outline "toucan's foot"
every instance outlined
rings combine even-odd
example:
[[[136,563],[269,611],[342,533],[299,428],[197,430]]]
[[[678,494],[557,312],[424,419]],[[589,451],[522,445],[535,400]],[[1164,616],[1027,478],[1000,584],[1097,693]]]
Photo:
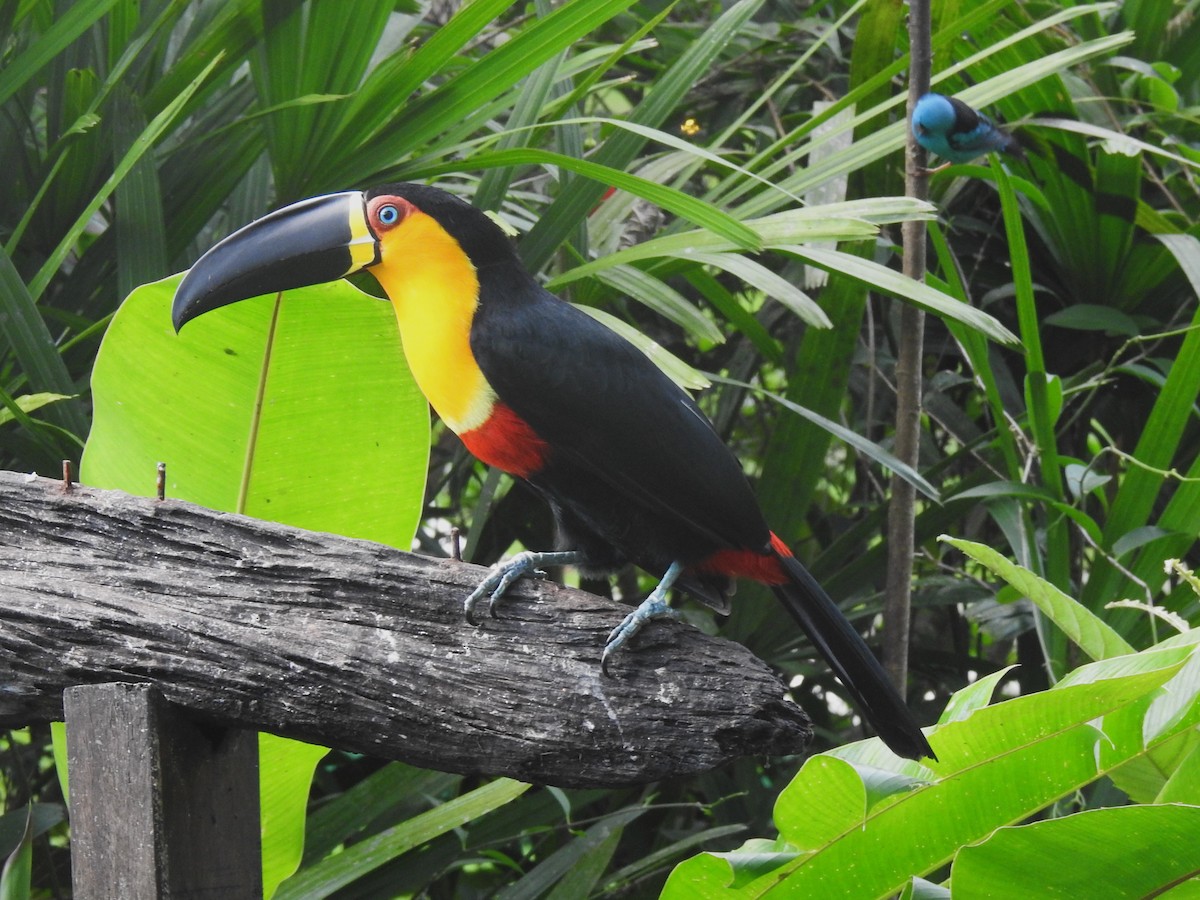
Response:
[[[524,551],[492,567],[488,575],[467,598],[464,605],[465,617],[470,624],[477,625],[475,611],[481,600],[487,595],[487,611],[490,616],[496,617],[496,603],[514,582],[520,578],[541,573],[540,567],[551,565],[570,565],[580,561],[580,553],[576,551],[564,551],[546,552]]]
[[[676,562],[671,565],[658,586],[610,633],[601,658],[601,669],[603,674],[608,675],[608,663],[613,654],[630,641],[648,621],[658,618],[679,618],[680,614],[666,603],[666,599],[668,592],[683,570],[682,564]]]

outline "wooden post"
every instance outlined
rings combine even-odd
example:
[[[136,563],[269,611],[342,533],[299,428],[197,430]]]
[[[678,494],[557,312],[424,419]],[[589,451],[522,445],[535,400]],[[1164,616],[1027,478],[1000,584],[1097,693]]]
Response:
[[[149,684],[112,683],[68,688],[63,695],[67,733],[74,897],[78,900],[259,900],[262,896],[257,736],[249,730],[198,727]]]

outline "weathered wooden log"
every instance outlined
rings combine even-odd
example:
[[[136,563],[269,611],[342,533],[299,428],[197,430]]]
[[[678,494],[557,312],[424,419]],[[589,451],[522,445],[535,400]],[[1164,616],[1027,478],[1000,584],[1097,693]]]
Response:
[[[550,583],[522,582],[507,595],[496,617],[474,628],[463,621],[462,600],[485,571],[463,563],[420,557],[368,542],[300,530],[169,500],[162,502],[0,471],[0,724],[14,726],[63,717],[63,690],[72,685],[124,681],[152,683],[171,701],[213,725],[252,728],[446,771],[494,774],[564,786],[629,784],[704,771],[742,755],[798,754],[812,737],[808,720],[772,671],[742,647],[672,621],[653,622],[602,676],[598,662],[605,637],[629,608],[613,601]]]

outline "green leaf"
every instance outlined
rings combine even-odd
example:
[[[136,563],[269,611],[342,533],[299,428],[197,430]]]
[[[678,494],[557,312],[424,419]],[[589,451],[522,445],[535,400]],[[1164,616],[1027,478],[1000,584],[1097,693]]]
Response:
[[[346,186],[392,168],[432,140],[447,145],[446,132],[467,123],[472,131],[488,126],[488,109],[502,97],[501,109],[507,113],[513,104],[507,95],[520,81],[570,45],[632,5],[632,0],[573,0],[519,30],[506,41],[397,110],[395,100],[421,88],[421,82],[414,83],[406,71],[409,61],[406,56],[397,57],[390,79],[373,77],[369,82],[373,106],[367,107],[361,99],[342,124],[342,154],[330,164],[317,186]],[[482,23],[510,6],[488,0],[465,5],[412,60],[417,71],[449,65],[457,48],[452,45],[476,39]],[[594,162],[620,169],[624,166],[595,156]],[[452,32],[453,38],[439,39],[442,32]]]
[[[765,248],[780,250],[879,290],[910,300],[948,319],[961,322],[1004,344],[1017,342],[1015,336],[990,315],[872,261],[842,251],[796,244],[796,240],[846,240],[875,235],[876,229],[869,220],[838,217],[851,204],[833,204],[828,207],[792,211],[743,222],[756,232]],[[714,252],[723,254],[740,249],[733,241],[718,234],[697,231],[661,236],[576,267],[551,280],[547,286],[553,289],[613,266],[661,257],[720,263],[720,258],[708,254]],[[828,321],[823,312],[798,300],[803,317],[822,322]],[[924,205],[893,206],[887,205],[889,219],[903,208],[909,209],[909,217],[924,215]],[[853,210],[860,211],[865,208],[858,203]]]
[[[628,191],[661,207],[732,242],[738,249],[757,250],[761,248],[760,236],[753,228],[715,207],[674,188],[584,159],[577,159],[560,153],[532,148],[515,148],[472,156],[469,163],[478,168],[507,167],[522,164],[538,164],[558,167],[585,176],[604,189],[609,186]],[[426,175],[438,175],[461,171],[463,163],[457,160],[440,167],[431,167],[425,170]]]
[[[80,0],[67,6],[54,19],[50,27],[21,51],[20,55],[7,61],[4,67],[0,69],[0,105],[6,101],[25,84],[33,79],[39,71],[95,23],[115,4],[116,0]]]
[[[281,882],[295,873],[300,864],[305,846],[306,813],[311,785],[316,765],[329,753],[327,748],[261,732],[259,739],[260,795],[262,845],[263,893],[264,900],[270,900]]]
[[[52,753],[55,765],[55,772],[64,798],[69,802],[69,782],[68,755],[65,722],[50,722],[52,745]]]
[[[553,96],[555,85],[560,75],[560,69],[565,59],[566,51],[562,51],[533,72],[526,78],[498,144],[498,149],[505,150],[533,146],[535,138],[534,128],[545,104]],[[499,210],[510,189],[515,168],[493,168],[485,172],[476,189],[472,200],[475,205],[486,210]],[[558,127],[562,128],[564,123],[560,122]]]
[[[632,266],[620,266],[605,270],[597,277],[605,283],[686,329],[692,336],[715,343],[723,343],[724,337],[720,330],[690,302],[667,284],[642,270]]]
[[[459,827],[515,799],[529,789],[530,785],[505,778],[501,778],[365,839],[305,870],[283,883],[275,896],[277,900],[320,900],[388,862],[446,832]]]
[[[683,273],[684,277],[724,319],[728,326],[740,332],[748,338],[758,352],[769,362],[777,365],[782,362],[783,355],[781,345],[759,321],[752,312],[753,298],[741,299],[714,275],[703,268],[692,268]]]
[[[33,298],[25,285],[7,253],[0,246],[0,318],[5,322],[0,332],[0,345],[9,344],[19,362],[31,388],[68,395],[75,394],[75,386]],[[77,435],[82,436],[87,432],[87,421],[78,402],[70,402],[63,405],[58,420]]]
[[[28,292],[35,300],[39,298],[76,244],[90,221],[143,156],[149,152],[221,61],[219,57],[209,63],[178,97],[165,107],[133,141],[100,190],[94,195],[30,282]]]
[[[1105,538],[1111,543],[1146,525],[1155,524],[1154,519],[1169,468],[1179,452],[1185,430],[1191,422],[1200,384],[1200,309],[1196,309],[1180,346],[1174,355],[1166,382],[1153,393],[1154,403],[1132,455],[1141,465],[1131,466],[1123,475],[1104,527]],[[1200,529],[1200,483],[1186,482],[1175,486],[1171,498],[1157,520],[1157,526],[1183,536],[1178,542],[1164,541],[1151,544],[1132,566],[1134,575],[1146,582],[1161,574],[1164,559],[1185,554]],[[1125,572],[1099,558],[1083,588],[1082,601],[1093,610],[1129,589]],[[1190,235],[1158,235],[1158,239],[1172,253],[1194,292],[1200,293],[1200,241]],[[1200,475],[1200,459],[1193,462],[1189,477]]]
[[[1007,700],[936,728],[929,737],[940,760],[924,765],[895,757],[877,738],[845,746],[824,755],[845,763],[809,761],[776,802],[775,819],[781,834],[803,838],[810,852],[770,861],[774,868],[739,888],[743,896],[878,897],[901,891],[914,875],[928,875],[950,860],[961,847],[982,840],[1000,826],[1018,822],[1060,798],[1191,731],[1200,717],[1200,706],[1193,696],[1190,711],[1148,745],[1142,738],[1142,718],[1160,693],[1157,689],[1173,680],[1198,654],[1183,635],[1160,648],[1090,664],[1050,690]],[[739,869],[736,852],[719,861],[692,861],[678,867],[668,883],[671,898],[689,896],[688,889],[710,892],[730,884]],[[900,776],[888,782],[873,773],[870,782],[888,789],[873,795],[859,775],[873,770]],[[753,851],[754,858],[763,861],[761,841]]]
[[[0,816],[0,857],[7,857],[17,850],[27,834],[32,838],[36,838],[60,823],[66,821],[66,807],[57,803],[33,803],[27,806],[14,809]]]
[[[1171,773],[1155,799],[1156,803],[1185,803],[1200,806],[1200,745],[1193,746]]]
[[[776,804],[775,819],[780,828],[780,835],[791,845],[805,851],[817,850],[824,845],[830,835],[846,832],[865,825],[868,813],[881,799],[906,793],[922,782],[910,775],[876,768],[826,754],[819,754],[806,761],[796,780],[803,781],[804,790],[822,798],[822,803],[809,809],[806,815],[801,815],[795,805],[800,795],[789,787],[780,796]]]
[[[672,354],[647,335],[615,316],[595,307],[579,306],[578,308],[636,346],[670,378],[678,385],[686,390],[702,390],[710,387],[710,381],[702,374]]]
[[[796,173],[780,179],[779,186],[792,193],[801,194],[830,179],[859,169],[903,147],[908,131],[907,121],[898,121],[856,140],[849,150],[811,166],[798,166],[797,161],[810,152],[814,141],[798,142],[790,134],[790,152],[772,154],[770,165],[758,170],[761,175],[772,178],[791,166]],[[1039,55],[1029,62],[1007,69],[1000,75],[955,94],[961,99],[976,108],[983,108],[1008,95],[1077,64],[1109,53],[1133,40],[1132,33],[1124,32],[1073,45],[1054,53]],[[1002,47],[1050,28],[1067,19],[1113,8],[1111,3],[1070,8],[1036,22],[1028,28],[965,58],[944,70],[935,80],[935,84],[995,53]],[[904,96],[898,95],[889,101],[868,108],[822,137],[827,141],[843,129],[855,128],[902,103]],[[778,194],[763,192],[750,198],[736,209],[740,214],[758,215],[778,204]],[[960,39],[961,32],[951,26],[945,29],[947,38]],[[827,118],[835,115],[844,106],[835,104],[826,111]],[[805,124],[810,126],[816,123],[815,119]]]
[[[1142,722],[1140,737],[1143,743],[1149,744],[1158,741],[1162,735],[1175,731],[1180,723],[1190,716],[1200,694],[1200,654],[1194,652],[1186,663],[1164,686],[1163,691],[1150,702]],[[1200,642],[1200,630],[1195,629],[1167,640],[1157,646],[1165,648]]]
[[[1193,161],[1187,157],[1168,151],[1157,145],[1143,141],[1125,133],[1086,122],[1047,117],[1037,119],[1037,126],[1069,132],[1104,140],[1124,153],[1134,154],[1140,152],[1149,153],[1194,170],[1200,169],[1200,163]]]
[[[0,873],[0,900],[29,900],[31,893],[32,865],[32,833],[33,811],[31,805],[25,813],[25,825],[18,845],[7,858]]]
[[[595,116],[555,119],[555,127],[600,125],[629,132],[650,141],[663,144],[678,152],[681,157],[708,162],[720,169],[726,169],[750,181],[759,183],[766,189],[780,193],[782,197],[799,205],[803,203],[803,199],[786,191],[774,183],[722,156],[696,144],[661,129],[644,126],[634,121]],[[545,128],[544,124],[521,125],[514,120],[501,134],[501,148],[511,142],[505,139],[514,138],[538,128]]]
[[[692,900],[696,898],[724,898],[748,895],[737,889],[797,858],[800,854],[784,842],[753,838],[734,851],[702,853],[676,866],[669,877],[659,900]]]
[[[1111,771],[1109,775],[1114,784],[1135,802],[1150,803],[1159,798],[1174,772],[1183,766],[1185,760],[1200,747],[1200,733],[1193,729],[1182,732],[1150,748],[1147,753],[1135,757]]]
[[[343,844],[355,842],[375,821],[396,821],[409,814],[412,806],[419,805],[424,808],[425,798],[439,796],[456,788],[462,780],[462,776],[423,769],[397,762],[391,762],[334,797],[328,798],[309,815],[304,844],[304,857],[307,864],[319,861]]]
[[[882,292],[913,302],[940,317],[963,323],[981,332],[993,340],[1010,345],[1020,344],[1017,337],[992,316],[871,260],[838,250],[801,245],[791,245],[781,249],[831,273],[850,278]]]
[[[954,693],[949,700],[938,721],[939,725],[965,719],[977,710],[986,707],[989,703],[996,687],[1016,666],[1010,665],[981,678]]]
[[[262,106],[278,110],[264,120],[277,189],[281,197],[295,199],[310,191],[310,180],[320,169],[317,160],[329,146],[346,115],[347,104],[290,105],[287,101],[317,93],[349,95],[360,85],[392,10],[388,4],[367,4],[350,13],[339,4],[266,4],[262,10],[266,32],[261,51],[249,57],[255,84]]]
[[[161,110],[178,97],[205,67],[217,57],[223,61],[213,73],[214,77],[230,77],[247,62],[247,57],[262,41],[264,34],[262,0],[227,0],[204,8],[205,15],[198,15],[186,32],[185,43],[174,57],[172,63],[150,86],[145,102],[146,111]],[[179,11],[189,18],[195,6],[182,4],[185,8]],[[170,39],[173,43],[177,36],[172,31]]]
[[[1032,411],[1036,405],[1044,409],[1045,422],[1043,426],[1049,434],[1055,426],[1063,410],[1063,392],[1062,381],[1058,376],[1041,372],[1029,372],[1024,381],[1024,395],[1027,409]]]
[[[1063,470],[1065,484],[1075,499],[1080,500],[1095,492],[1113,480],[1112,476],[1096,471],[1090,466],[1072,462],[1064,465]],[[1121,554],[1114,550],[1117,556]]]
[[[1113,541],[1112,546],[1112,554],[1119,559],[1131,552],[1151,542],[1170,535],[1165,529],[1152,525],[1147,525],[1135,529]]]
[[[575,840],[583,843],[583,850],[552,891],[546,895],[546,900],[573,900],[577,898],[590,896],[609,864],[623,834],[623,828],[613,828],[608,822],[591,828],[586,835]]]
[[[604,257],[581,264],[553,278],[547,285],[552,289],[594,274],[605,268],[639,261],[664,257],[690,260],[696,252],[729,253],[741,249],[734,241],[708,231],[690,231],[656,237]],[[785,226],[783,217],[773,217],[769,220],[751,220],[743,223],[755,231],[766,249],[777,249],[789,241],[810,240],[843,240],[876,236],[878,228],[864,219],[839,218],[835,215],[825,218],[795,215],[787,217]]]
[[[757,239],[765,249],[789,249],[793,244],[809,241],[837,241],[876,237],[879,225],[926,218],[932,209],[928,204],[901,198],[880,198],[876,200],[839,203],[789,210],[742,222],[756,233]],[[606,267],[662,257],[688,259],[697,251],[713,253],[728,253],[740,249],[735,242],[708,231],[695,230],[658,236],[602,258],[582,264],[554,278],[549,284],[554,287],[589,276]]]
[[[721,844],[726,839],[745,832],[745,825],[734,824],[709,828],[700,831],[694,831],[679,840],[652,852],[641,856],[628,865],[609,875],[605,880],[605,890],[615,897],[623,888],[635,884],[641,879],[659,870],[666,864],[681,857],[684,853],[704,845],[712,846]]]
[[[1022,899],[1032,897],[1155,897],[1200,874],[1200,859],[1195,852],[1196,835],[1200,834],[1200,806],[1166,804],[1095,809],[1027,825],[1002,828],[977,845],[962,848],[950,873],[955,896]]]
[[[907,481],[932,500],[939,501],[941,496],[937,489],[917,471],[901,461],[884,448],[836,422],[774,393],[762,390],[752,385],[728,379],[719,380],[754,391],[768,397],[790,411],[819,426],[882,466],[887,468]]]
[[[1099,331],[1131,337],[1141,333],[1137,323],[1130,315],[1111,307],[1089,304],[1076,304],[1046,316],[1042,320],[1044,324],[1080,331]]]
[[[140,284],[159,278],[170,271],[166,246],[166,232],[159,174],[155,158],[148,154],[142,156],[132,167],[114,194],[116,209],[115,222],[117,249],[118,296],[125,296]],[[119,165],[121,159],[145,130],[145,121],[137,98],[122,86],[118,86],[113,99],[113,120],[114,164]]]
[[[828,831],[815,851],[784,866],[781,871],[759,879],[751,893],[757,897],[778,885],[785,896],[880,896],[900,889],[912,875],[929,873],[951,858],[957,848],[985,837],[1000,825],[1019,820],[1103,774],[1096,750],[1104,741],[1090,722],[1145,698],[1177,672],[1192,651],[1174,649],[1090,664],[1080,682],[982,708],[967,719],[939,727],[930,737],[940,761],[926,766],[896,759],[877,739],[841,748],[830,755],[908,775],[926,783],[878,802],[863,816],[860,805],[837,815],[844,827]],[[850,786],[843,782],[836,797],[806,777],[804,769],[780,797],[775,816],[782,834],[809,828],[803,821],[841,800]],[[1146,751],[1139,738],[1135,747],[1120,733],[1120,754],[1105,760],[1109,767]]]
[[[658,128],[677,107],[679,102],[708,71],[716,57],[762,5],[762,0],[741,0],[727,9],[718,20],[696,38],[668,70],[656,79],[652,88],[632,110],[628,118],[636,124]],[[543,213],[520,246],[521,257],[532,271],[542,268],[577,223],[583,220],[605,191],[604,184],[575,185],[573,190],[560,194]],[[629,165],[645,145],[647,138],[621,130],[609,136],[593,155],[592,162],[621,170]]]
[[[496,900],[518,900],[525,898],[534,899],[543,896],[553,885],[554,889],[546,900],[573,900],[591,895],[591,888],[598,879],[616,847],[625,826],[643,814],[647,810],[641,806],[621,811],[606,817],[585,832],[558,849],[516,882],[496,894]]]
[[[1085,607],[1043,579],[1007,559],[990,547],[969,541],[942,536],[940,540],[944,541],[978,562],[1003,579],[1027,597],[1091,658],[1097,660],[1132,653],[1134,649],[1106,623]]]
[[[170,322],[170,307],[179,275],[135,290],[120,308],[107,332],[93,372],[95,419],[82,461],[81,478],[88,484],[146,495],[153,492],[157,462],[166,462],[167,495],[218,509],[380,542],[408,550],[420,515],[429,441],[427,405],[406,368],[391,307],[342,281],[235,304],[196,320],[176,337]]]
[[[787,307],[804,321],[819,328],[833,327],[830,319],[811,297],[790,282],[756,261],[736,253],[715,253],[693,252],[686,257],[700,264],[707,264],[733,275]]]
[[[1050,502],[1054,499],[1044,487],[1021,482],[997,481],[974,486],[954,494],[949,499],[955,500],[978,499],[986,499],[999,497],[1008,498],[1018,498],[1041,502]]]
[[[23,412],[28,413],[33,412],[45,406],[64,400],[72,399],[72,395],[66,395],[47,392],[27,394],[14,398],[15,405]],[[0,412],[0,426],[15,419],[14,413],[4,407]]]
[[[135,290],[116,314],[106,334],[93,371],[94,425],[83,455],[80,478],[90,485],[148,495],[154,491],[156,463],[167,463],[167,495],[219,509],[409,548],[421,512],[429,444],[429,410],[405,366],[392,308],[342,282],[247,301],[204,316],[176,336],[169,312],[180,275]],[[263,738],[260,768],[264,877],[267,893],[297,866],[303,849],[303,817],[312,770],[325,749],[276,738]]]
[[[449,20],[436,30],[412,53],[406,49],[394,54],[374,69],[355,95],[351,109],[346,116],[339,137],[348,142],[372,136],[394,118],[396,98],[408,97],[419,90],[458,57],[469,42],[476,40],[491,21],[512,6],[507,0],[477,0],[460,6]]]

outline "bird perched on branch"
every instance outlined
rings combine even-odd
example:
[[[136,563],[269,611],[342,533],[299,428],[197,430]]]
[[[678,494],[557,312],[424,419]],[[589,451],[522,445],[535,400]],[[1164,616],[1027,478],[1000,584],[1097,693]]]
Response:
[[[1006,152],[1023,159],[1024,153],[1017,139],[995,124],[990,118],[957,99],[936,93],[929,93],[922,96],[914,106],[911,126],[914,137],[921,146],[948,162],[941,168],[952,163],[966,163],[986,153],[994,151]]]
[[[245,298],[334,280],[364,269],[375,275],[395,308],[405,352],[414,377],[435,410],[477,458],[528,482],[550,505],[558,524],[561,550],[522,553],[495,568],[464,604],[469,621],[480,604],[492,612],[510,583],[544,565],[576,565],[586,572],[608,572],[630,561],[662,579],[659,585],[611,634],[602,654],[602,668],[652,618],[673,615],[666,601],[669,588],[678,587],[725,612],[734,579],[742,576],[767,584],[813,641],[869,722],[894,752],[913,759],[934,755],[906,705],[858,633],[784,543],[768,529],[739,464],[692,399],[638,349],[586,314],[544,290],[521,263],[505,233],[480,210],[438,188],[394,183],[361,193],[356,191],[311,198],[272,213],[226,238],[202,257],[184,278],[173,303],[175,329],[204,313]]]

